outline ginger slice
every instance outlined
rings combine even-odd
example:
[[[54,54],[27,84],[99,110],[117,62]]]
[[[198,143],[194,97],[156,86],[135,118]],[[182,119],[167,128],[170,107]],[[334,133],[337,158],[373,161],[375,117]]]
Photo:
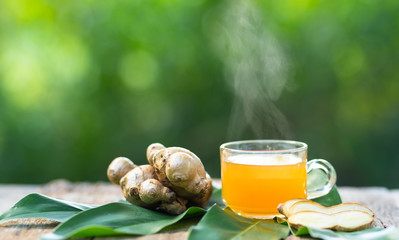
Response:
[[[345,210],[347,211],[340,212],[333,214],[329,214],[318,212],[312,211],[308,211],[298,212],[292,215],[288,218],[288,222],[291,227],[298,229],[303,226],[318,228],[329,229],[340,231],[354,231],[361,230],[367,228],[371,225],[373,221],[373,217],[367,212],[356,210]]]
[[[329,207],[325,207],[318,203],[311,201],[298,201],[288,206],[288,210],[285,210],[285,216],[289,217],[289,216],[298,212],[309,211],[314,211],[327,214],[333,214],[345,211],[351,210],[355,210],[362,211],[367,213],[371,216],[373,217],[374,213],[368,208],[360,204],[356,203],[343,203],[335,206]]]
[[[309,211],[305,211],[307,212],[299,212],[288,217],[287,221],[290,225],[292,227],[296,229],[299,229],[300,227],[305,226],[317,228],[332,229],[335,225],[334,219],[329,215],[324,213]]]
[[[355,231],[364,229],[370,227],[374,219],[374,213],[368,208],[360,204],[354,203],[344,203],[330,207],[325,207],[313,201],[304,199],[293,199],[279,205],[278,211],[287,217],[287,221],[290,225],[292,227],[297,229],[304,226],[342,231]]]
[[[278,205],[278,208],[277,208],[280,213],[287,217],[290,215],[289,210],[292,205],[298,202],[306,202],[311,200],[298,198],[296,199],[292,199]]]

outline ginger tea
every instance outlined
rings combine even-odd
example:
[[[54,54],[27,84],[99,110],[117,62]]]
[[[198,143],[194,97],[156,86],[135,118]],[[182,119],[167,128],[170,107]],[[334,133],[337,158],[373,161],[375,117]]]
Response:
[[[281,203],[294,198],[306,198],[307,194],[306,185],[306,161],[292,154],[283,154],[279,155],[271,154],[244,154],[222,157],[221,165],[222,173],[222,196],[224,203],[232,209],[236,213],[243,216],[255,218],[266,216],[278,215],[277,206]]]

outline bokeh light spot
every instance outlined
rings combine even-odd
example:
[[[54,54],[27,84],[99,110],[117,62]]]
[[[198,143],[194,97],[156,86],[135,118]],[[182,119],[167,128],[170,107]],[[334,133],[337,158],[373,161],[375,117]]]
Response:
[[[46,89],[46,84],[47,72],[41,65],[37,55],[34,50],[33,46],[25,42],[26,43],[19,46],[16,44],[3,49],[0,59],[2,67],[1,76],[2,74],[2,87],[14,104],[21,107],[27,107],[35,105],[45,95]]]
[[[127,54],[123,57],[120,63],[119,68],[119,73],[125,85],[133,90],[143,90],[148,89],[155,83],[158,73],[158,66],[155,58],[149,53],[145,51],[136,51]]]

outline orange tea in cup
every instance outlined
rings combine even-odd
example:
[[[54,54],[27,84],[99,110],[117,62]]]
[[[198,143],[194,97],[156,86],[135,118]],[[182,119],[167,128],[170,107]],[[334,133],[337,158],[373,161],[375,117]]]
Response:
[[[235,212],[241,215],[255,217],[265,215],[278,215],[277,208],[278,204],[294,198],[306,198],[306,163],[293,155],[269,157],[255,154],[250,156],[240,155],[234,156],[221,162],[222,175],[222,197]]]
[[[231,208],[236,213],[245,217],[256,218],[270,218],[278,215],[277,206],[281,203],[294,198],[307,198],[307,184],[306,186],[307,167],[313,162],[312,169],[317,168],[326,167],[320,166],[320,162],[325,160],[313,160],[307,163],[307,145],[303,143],[291,141],[273,140],[254,140],[228,143],[221,145],[221,167],[222,189],[222,198],[225,204]],[[324,193],[328,192],[335,183],[335,179],[331,179],[329,186],[325,186]],[[314,196],[323,195],[319,189],[313,192]]]

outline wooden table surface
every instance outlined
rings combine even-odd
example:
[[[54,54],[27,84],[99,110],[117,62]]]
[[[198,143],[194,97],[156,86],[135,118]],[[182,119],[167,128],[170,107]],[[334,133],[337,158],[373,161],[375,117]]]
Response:
[[[0,214],[4,212],[14,205],[19,200],[27,194],[35,192],[61,199],[76,202],[90,204],[105,204],[110,202],[117,201],[123,198],[120,188],[118,186],[103,182],[95,183],[73,183],[63,180],[56,180],[44,185],[24,185],[0,184]],[[339,191],[341,195],[343,202],[357,202],[365,205],[374,211],[376,215],[374,225],[382,227],[394,226],[399,228],[399,190],[391,190],[381,187],[366,187],[362,188],[350,187],[339,187]],[[26,240],[37,239],[43,234],[51,231],[58,223],[43,219],[22,219],[4,223],[0,225],[0,239],[8,239],[13,240],[22,239]],[[157,234],[147,236],[137,237],[107,238],[89,238],[106,240],[117,239],[163,240],[170,239],[186,239],[187,234],[184,230],[180,232]],[[288,239],[293,240],[298,238],[291,235]]]

